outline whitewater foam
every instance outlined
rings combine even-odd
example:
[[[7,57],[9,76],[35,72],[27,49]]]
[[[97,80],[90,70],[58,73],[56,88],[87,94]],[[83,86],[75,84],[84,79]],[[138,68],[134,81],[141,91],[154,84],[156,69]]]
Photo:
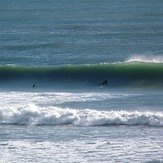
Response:
[[[161,112],[144,112],[134,111],[132,112],[123,110],[119,111],[100,111],[89,109],[84,109],[80,110],[67,108],[51,107],[47,107],[45,108],[37,106],[33,104],[27,104],[29,105],[18,107],[4,107],[4,108],[0,110],[0,124],[6,125],[10,124],[25,125],[63,125],[88,126],[95,126],[116,125],[137,125],[158,126],[163,126],[163,113]]]
[[[125,63],[134,62],[140,62],[155,63],[163,63],[163,57],[162,56],[158,56],[148,55],[149,56],[141,55],[134,55],[130,57],[125,61]]]
[[[17,92],[13,91],[11,92],[1,92],[0,95],[3,100],[1,100],[0,108],[1,107],[5,106],[3,105],[12,106],[17,106],[17,104],[28,104],[33,103],[39,105],[46,104],[46,106],[50,106],[51,104],[55,105],[62,104],[69,102],[93,102],[106,100],[113,99],[121,99],[129,97],[133,97],[140,96],[140,94],[116,93],[97,92],[84,92],[86,93],[80,92],[72,92],[74,93],[66,92]]]

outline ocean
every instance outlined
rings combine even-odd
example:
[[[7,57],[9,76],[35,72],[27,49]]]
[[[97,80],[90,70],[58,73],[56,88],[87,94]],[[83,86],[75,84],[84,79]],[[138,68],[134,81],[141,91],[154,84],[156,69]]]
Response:
[[[163,9],[163,0],[56,0],[0,0],[0,7],[0,127],[0,163],[81,163],[163,163]]]

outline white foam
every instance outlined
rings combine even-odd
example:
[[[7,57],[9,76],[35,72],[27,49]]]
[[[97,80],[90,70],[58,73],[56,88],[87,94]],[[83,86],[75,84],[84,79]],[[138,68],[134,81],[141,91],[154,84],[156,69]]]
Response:
[[[38,105],[43,104],[51,104],[56,105],[65,103],[70,102],[86,102],[101,101],[109,99],[122,98],[128,97],[131,96],[139,96],[139,94],[112,93],[101,93],[97,92],[79,93],[60,92],[42,92],[44,93],[38,92],[3,92],[1,93],[0,94],[1,99],[0,102],[0,108],[2,104],[3,107],[5,103],[6,104],[10,105],[21,104],[25,104],[34,103]]]
[[[163,63],[163,56],[159,56],[149,55],[144,56],[146,55],[135,55],[131,56],[130,58],[128,58],[126,62],[140,62],[155,63]]]
[[[68,109],[70,108],[65,109],[57,107],[52,107],[44,108],[37,106],[33,104],[29,104],[29,105],[21,107],[4,107],[4,108],[0,110],[0,123],[3,124],[9,124],[30,125],[61,125],[66,124],[64,125],[86,126],[94,126],[99,125],[97,126],[110,125],[138,125],[159,126],[163,126],[163,113],[161,112],[140,112],[136,111],[132,112],[124,111],[100,111],[88,109],[79,110],[75,109]]]

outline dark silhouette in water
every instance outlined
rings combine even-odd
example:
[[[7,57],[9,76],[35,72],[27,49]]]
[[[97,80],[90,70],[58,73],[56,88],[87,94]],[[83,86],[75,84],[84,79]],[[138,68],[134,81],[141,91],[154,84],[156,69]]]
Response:
[[[100,84],[98,85],[103,86],[107,86],[108,85],[108,81],[106,80],[105,80]]]
[[[35,84],[31,87],[36,88],[37,88],[37,86]]]

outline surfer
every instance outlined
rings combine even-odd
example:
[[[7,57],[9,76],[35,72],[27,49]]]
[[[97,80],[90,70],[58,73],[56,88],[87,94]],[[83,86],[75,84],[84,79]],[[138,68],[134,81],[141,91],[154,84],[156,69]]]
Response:
[[[108,81],[106,80],[105,80],[100,84],[98,85],[103,86],[107,86],[108,85]]]
[[[37,88],[36,84],[35,84],[31,87],[36,88]]]

